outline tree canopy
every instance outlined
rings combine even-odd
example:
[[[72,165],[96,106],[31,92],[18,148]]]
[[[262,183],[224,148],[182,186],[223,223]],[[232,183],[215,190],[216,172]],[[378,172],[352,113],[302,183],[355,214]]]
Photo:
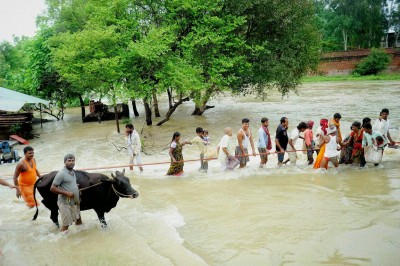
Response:
[[[159,94],[167,93],[169,97],[169,108],[165,118],[159,124],[165,123],[181,103],[191,99],[194,104],[193,115],[201,115],[209,108],[208,101],[218,94],[226,92],[237,94],[253,94],[265,99],[267,91],[276,87],[284,96],[295,90],[303,75],[317,66],[320,53],[320,37],[315,16],[315,2],[308,0],[264,0],[256,1],[234,0],[94,0],[47,0],[48,11],[37,19],[41,30],[34,38],[9,47],[4,43],[0,48],[0,83],[10,84],[11,88],[35,90],[37,94],[44,93],[49,97],[77,97],[92,92],[121,98],[127,101],[131,99],[142,99],[146,108],[147,124],[151,125],[151,105],[155,103]],[[13,73],[28,73],[19,80]],[[21,68],[15,66],[15,59]]]

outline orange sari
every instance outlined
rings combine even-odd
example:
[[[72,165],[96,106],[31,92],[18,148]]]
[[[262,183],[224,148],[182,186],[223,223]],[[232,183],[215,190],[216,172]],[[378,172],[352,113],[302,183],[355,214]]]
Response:
[[[37,176],[36,165],[34,160],[32,160],[32,168],[30,165],[26,160],[24,160],[27,166],[28,170],[24,172],[21,172],[18,181],[19,187],[21,194],[21,195],[25,202],[28,207],[32,207],[36,206],[34,199],[34,185],[36,181]]]
[[[324,157],[325,150],[326,146],[326,143],[324,143],[320,148],[318,155],[315,161],[314,166],[313,168],[316,169],[320,168],[321,163]]]

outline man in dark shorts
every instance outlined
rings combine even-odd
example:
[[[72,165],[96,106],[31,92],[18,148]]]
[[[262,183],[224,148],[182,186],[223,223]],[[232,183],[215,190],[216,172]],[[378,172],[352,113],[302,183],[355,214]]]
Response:
[[[249,128],[249,124],[250,120],[246,118],[242,118],[242,126],[240,130],[238,131],[237,135],[238,145],[235,150],[235,155],[240,162],[240,167],[238,168],[244,168],[249,160],[248,151],[248,146],[251,145],[252,151],[252,155],[256,157],[256,155],[253,138],[251,132]]]
[[[73,169],[75,165],[75,157],[71,154],[67,154],[64,158],[64,162],[65,166],[62,170],[57,173],[50,189],[53,193],[59,194],[57,204],[59,208],[60,215],[62,219],[62,225],[60,231],[66,231],[70,225],[74,222],[78,225],[82,224],[80,213],[80,203],[79,190],[78,186],[76,182],[76,178],[75,173]]]
[[[276,147],[276,151],[278,154],[278,166],[281,166],[283,162],[286,149],[287,148],[288,140],[287,130],[289,122],[287,117],[282,117],[280,121],[280,125],[277,127],[275,141]]]
[[[272,147],[272,144],[270,135],[268,127],[269,123],[269,122],[268,118],[265,118],[265,117],[261,119],[261,125],[259,130],[258,131],[258,150],[260,155],[260,159],[261,159],[259,167],[261,168],[267,163],[268,159],[268,154]]]

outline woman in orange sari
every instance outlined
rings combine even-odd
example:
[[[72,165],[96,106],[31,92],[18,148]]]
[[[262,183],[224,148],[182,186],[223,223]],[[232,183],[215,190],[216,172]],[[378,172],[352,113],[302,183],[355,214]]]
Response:
[[[314,165],[314,169],[316,169],[320,168],[322,160],[324,156],[326,143],[325,144],[324,138],[327,134],[328,123],[328,119],[321,119],[320,122],[320,126],[317,130],[316,139],[315,141],[317,145],[316,148],[319,148],[319,151],[317,150],[318,155],[315,161]]]

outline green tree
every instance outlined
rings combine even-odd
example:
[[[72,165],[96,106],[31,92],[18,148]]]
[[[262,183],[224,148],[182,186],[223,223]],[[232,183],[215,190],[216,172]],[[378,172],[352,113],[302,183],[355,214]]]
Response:
[[[349,47],[354,48],[364,48],[379,47],[382,36],[383,37],[385,25],[385,14],[384,10],[385,0],[361,0],[357,1],[347,0],[315,0],[314,5],[316,8],[316,15],[321,23],[319,28],[322,34],[325,50],[347,50]]]
[[[273,88],[277,88],[283,95],[287,95],[290,91],[295,90],[300,81],[301,77],[317,65],[319,59],[320,37],[315,25],[313,2],[305,0],[287,1],[258,1],[254,2],[244,1],[235,1],[231,0],[226,8],[230,13],[245,17],[246,23],[240,27],[240,31],[245,38],[244,41],[251,47],[245,53],[247,60],[251,66],[250,70],[243,72],[245,76],[241,76],[243,86],[237,88],[237,89],[245,87],[249,88],[245,92],[257,93],[260,97],[265,98],[269,89]]]
[[[69,83],[62,79],[60,75],[55,68],[51,54],[49,40],[54,34],[54,31],[50,28],[44,28],[35,35],[32,41],[32,44],[27,51],[29,58],[28,69],[29,89],[31,93],[51,100],[55,108],[45,107],[43,111],[48,114],[54,117],[58,120],[64,118],[64,111],[66,108],[66,104],[71,98],[80,97],[79,93],[72,89]]]
[[[151,102],[157,94],[167,92],[169,97],[169,108],[165,119],[158,124],[165,122],[181,103],[191,98],[196,105],[193,114],[200,115],[208,108],[207,103],[216,94],[226,91],[237,93],[254,93],[264,98],[268,89],[277,88],[284,95],[295,89],[302,76],[317,63],[319,54],[319,36],[315,28],[312,1],[307,0],[285,1],[268,0],[253,2],[242,0],[215,1],[173,0],[168,1],[154,0],[139,1],[125,0],[100,1],[88,0],[61,1],[49,0],[53,5],[49,12],[48,25],[52,24],[56,32],[55,37],[51,38],[51,51],[52,61],[61,78],[71,84],[75,90],[97,90],[104,93],[111,91],[115,95],[128,95],[142,98],[145,104],[147,124],[151,124]]]
[[[14,40],[14,44],[7,42],[0,43],[0,85],[8,88],[22,92],[29,92],[29,85],[27,81],[27,73],[28,67],[27,65],[29,60],[27,50],[31,44],[31,39],[24,37],[20,38],[16,37]]]

